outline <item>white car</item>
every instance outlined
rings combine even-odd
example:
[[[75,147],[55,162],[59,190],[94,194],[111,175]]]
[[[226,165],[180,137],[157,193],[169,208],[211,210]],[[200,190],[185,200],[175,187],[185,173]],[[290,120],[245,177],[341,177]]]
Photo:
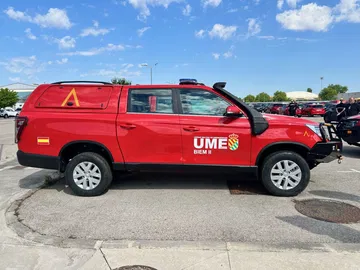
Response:
[[[19,113],[19,112],[9,108],[5,109],[2,109],[0,112],[0,117],[8,118],[9,117],[16,117]]]

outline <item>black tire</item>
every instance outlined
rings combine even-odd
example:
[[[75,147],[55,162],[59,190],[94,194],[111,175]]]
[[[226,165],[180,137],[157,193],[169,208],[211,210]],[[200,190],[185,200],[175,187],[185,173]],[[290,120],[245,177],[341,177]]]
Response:
[[[6,119],[9,117],[6,113],[4,116],[5,120]]]
[[[66,183],[68,183],[70,187],[75,194],[79,196],[97,196],[105,193],[108,189],[113,179],[113,173],[109,164],[104,157],[96,153],[90,152],[85,152],[78,155],[71,159],[66,168],[65,175]],[[91,162],[96,165],[99,169],[101,174],[101,179],[99,184],[95,188],[88,190],[83,189],[76,184],[73,177],[73,172],[76,166],[83,162]]]
[[[286,197],[295,196],[302,192],[308,185],[310,180],[310,169],[308,164],[303,157],[296,153],[291,151],[280,151],[272,154],[266,157],[261,168],[260,172],[261,180],[266,190],[271,194],[277,196],[281,196]],[[283,160],[289,160],[296,163],[299,167],[301,171],[301,179],[297,186],[293,188],[288,190],[280,189],[272,182],[271,177],[271,171],[273,167],[277,163]]]

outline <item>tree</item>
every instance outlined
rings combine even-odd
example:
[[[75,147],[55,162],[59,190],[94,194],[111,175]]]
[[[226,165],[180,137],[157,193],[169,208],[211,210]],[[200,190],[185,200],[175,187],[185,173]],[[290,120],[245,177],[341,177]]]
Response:
[[[273,100],[273,101],[277,102],[280,101],[278,102],[283,101],[288,101],[288,99],[286,93],[282,91],[277,91],[274,93]]]
[[[313,91],[311,88],[307,88],[307,92],[310,93],[314,92]]]
[[[255,99],[258,102],[267,102],[271,101],[271,97],[266,93],[264,92],[262,92],[258,94]]]
[[[325,88],[320,91],[319,96],[322,100],[329,100],[336,99],[337,95],[340,94],[345,93],[348,91],[348,87],[347,86],[343,86],[338,84],[334,85],[335,84],[330,84],[329,86]]]
[[[247,95],[244,99],[245,102],[254,102],[255,101],[255,97],[252,95]]]
[[[323,100],[331,100],[336,99],[336,98],[338,94],[336,90],[337,89],[327,87],[320,91],[319,96],[320,99]]]
[[[16,92],[8,89],[6,88],[1,88],[0,91],[0,108],[10,107],[14,106],[17,102],[18,100],[18,96]]]
[[[127,80],[124,78],[119,78],[115,77],[110,81],[114,84],[127,85],[131,85],[131,81]]]

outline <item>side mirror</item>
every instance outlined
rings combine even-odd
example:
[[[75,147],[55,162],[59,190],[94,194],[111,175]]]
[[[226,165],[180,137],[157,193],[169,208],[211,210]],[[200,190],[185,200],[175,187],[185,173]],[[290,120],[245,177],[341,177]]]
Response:
[[[238,107],[234,106],[228,106],[226,109],[226,113],[225,111],[224,116],[233,117],[239,117],[243,116],[243,113]]]

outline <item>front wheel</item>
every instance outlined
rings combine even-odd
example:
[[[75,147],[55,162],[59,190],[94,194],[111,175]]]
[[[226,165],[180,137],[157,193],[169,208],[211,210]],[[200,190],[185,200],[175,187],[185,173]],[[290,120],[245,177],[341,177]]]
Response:
[[[75,194],[81,196],[97,196],[103,194],[109,187],[112,181],[113,177],[112,171],[108,162],[101,155],[91,152],[86,152],[77,155],[70,161],[66,168],[65,175],[66,181],[69,185]]]
[[[302,192],[308,185],[310,178],[310,169],[308,164],[302,156],[294,152],[288,151],[280,151],[272,154],[267,157],[262,165],[260,174],[262,183],[269,193],[276,196],[282,196],[286,197],[295,196]]]
[[[4,116],[5,120],[6,119],[9,117],[6,113]]]

